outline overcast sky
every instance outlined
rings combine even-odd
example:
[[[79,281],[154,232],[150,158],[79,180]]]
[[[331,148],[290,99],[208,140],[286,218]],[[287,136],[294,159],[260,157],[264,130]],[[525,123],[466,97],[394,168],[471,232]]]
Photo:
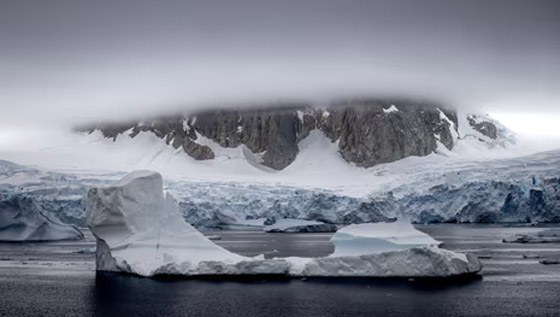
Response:
[[[0,1],[0,125],[63,123],[160,113],[171,109],[233,103],[242,100],[270,100],[304,98],[320,101],[337,96],[394,94],[435,98],[466,108],[475,108],[507,116],[528,112],[560,117],[560,0],[407,1],[339,0],[212,1],[114,0],[109,1],[53,0]]]

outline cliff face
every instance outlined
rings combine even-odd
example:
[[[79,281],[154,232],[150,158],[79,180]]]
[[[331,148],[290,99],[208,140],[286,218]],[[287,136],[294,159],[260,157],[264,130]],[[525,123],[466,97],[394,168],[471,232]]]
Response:
[[[457,119],[454,112],[433,106],[428,105],[386,104],[381,103],[373,104],[360,104],[356,105],[349,103],[330,108],[319,125],[320,129],[334,142],[338,140],[340,152],[343,158],[359,166],[370,167],[377,164],[392,162],[412,155],[424,156],[436,151],[438,141],[451,150],[454,144],[453,135],[457,126]]]
[[[134,137],[142,131],[150,131],[176,148],[182,147],[187,154],[198,160],[213,159],[215,155],[210,147],[201,142],[200,138],[208,138],[223,147],[236,147],[243,144],[254,153],[262,154],[262,164],[277,170],[283,169],[294,161],[298,153],[298,142],[305,138],[312,129],[319,129],[333,142],[337,142],[342,158],[359,166],[369,167],[382,163],[392,162],[413,155],[424,156],[436,151],[438,141],[449,149],[453,148],[457,126],[457,116],[455,112],[437,105],[375,100],[361,100],[338,103],[323,109],[315,109],[306,104],[291,104],[275,108],[261,109],[204,111],[187,115],[178,115],[141,122],[134,122],[118,124],[103,124],[90,127],[86,131],[100,130],[105,137],[113,138],[131,129],[130,136]]]

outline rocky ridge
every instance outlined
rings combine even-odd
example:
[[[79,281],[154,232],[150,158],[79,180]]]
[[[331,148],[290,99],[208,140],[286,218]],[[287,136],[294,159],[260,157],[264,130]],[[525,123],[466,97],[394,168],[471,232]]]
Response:
[[[115,139],[118,135],[126,133],[133,138],[143,131],[150,131],[176,149],[181,148],[190,156],[198,160],[210,160],[215,158],[215,152],[201,140],[207,139],[223,147],[233,148],[243,145],[259,157],[261,164],[276,170],[282,170],[294,161],[298,153],[298,142],[306,138],[313,129],[321,130],[332,142],[337,142],[340,154],[347,161],[366,168],[379,164],[392,162],[410,156],[425,156],[437,150],[438,142],[451,151],[456,140],[458,125],[457,115],[455,111],[437,104],[406,101],[393,101],[369,99],[347,101],[335,103],[323,109],[315,108],[306,103],[277,105],[273,107],[237,109],[222,109],[201,111],[187,115],[174,115],[136,122],[94,124],[79,130],[90,132],[100,130],[105,137]],[[493,123],[486,122],[480,133],[491,133]]]

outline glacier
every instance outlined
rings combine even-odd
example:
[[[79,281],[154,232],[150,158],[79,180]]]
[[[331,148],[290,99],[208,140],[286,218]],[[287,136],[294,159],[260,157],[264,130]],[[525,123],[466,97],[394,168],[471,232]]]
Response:
[[[412,158],[368,169],[346,170],[344,175],[339,174],[337,169],[320,170],[297,168],[300,159],[314,163],[304,150],[293,165],[280,173],[268,174],[258,179],[218,180],[209,175],[207,180],[167,173],[164,188],[177,199],[182,215],[186,221],[198,228],[227,228],[231,226],[252,224],[262,229],[264,220],[297,219],[338,225],[391,221],[402,214],[417,223],[437,223],[560,222],[560,151],[552,151],[514,159],[465,160],[439,155],[422,158]],[[84,227],[86,219],[84,198],[88,187],[108,184],[127,174],[122,171],[83,170],[55,171],[0,161],[0,194],[24,194],[34,199],[40,207],[54,214],[64,222]],[[292,182],[300,178],[315,179],[320,173],[339,180],[337,184],[326,182],[322,185]],[[295,175],[291,183],[282,180],[284,174]]]
[[[392,223],[376,223],[356,224],[347,226],[337,231],[331,239],[335,247],[334,256],[352,256],[408,249],[425,246],[439,246],[441,243],[428,235],[415,229],[407,218],[402,218],[397,221]]]
[[[274,275],[297,276],[359,276],[382,277],[449,277],[474,274],[481,270],[481,263],[474,257],[441,249],[432,244],[422,244],[422,242],[433,242],[409,227],[400,235],[401,231],[394,231],[393,241],[416,242],[415,247],[396,250],[386,249],[382,252],[366,248],[360,253],[353,251],[352,255],[338,256],[336,252],[345,254],[349,244],[335,244],[335,253],[325,258],[277,258],[264,260],[264,256],[246,257],[230,252],[215,244],[182,219],[175,201],[169,193],[164,194],[162,177],[158,172],[134,171],[112,185],[91,188],[88,192],[87,201],[88,224],[97,241],[96,256],[96,267],[98,271],[122,272],[143,276],[174,275],[200,276],[205,275]],[[344,234],[353,233],[356,237],[364,235],[364,228],[350,226]],[[385,233],[396,227],[387,227]],[[383,224],[377,224],[378,228],[383,228]]]

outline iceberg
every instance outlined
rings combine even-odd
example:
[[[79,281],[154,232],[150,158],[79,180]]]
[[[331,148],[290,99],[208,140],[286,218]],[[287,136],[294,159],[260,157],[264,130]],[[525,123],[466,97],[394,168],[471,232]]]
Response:
[[[482,267],[477,257],[471,254],[462,254],[446,250],[433,246],[424,246],[396,251],[391,251],[353,256],[338,256],[334,255],[327,257],[314,259],[306,264],[301,275],[310,276],[335,277],[335,276],[346,277],[358,276],[363,277],[453,277],[472,275],[481,271]]]
[[[44,210],[30,197],[23,195],[16,195],[5,197],[1,197],[0,204],[0,241],[19,242],[45,241],[64,240],[74,240],[81,239],[85,236],[75,226],[63,223],[52,214]]]
[[[474,257],[441,249],[436,246],[438,242],[408,228],[401,237],[397,231],[391,240],[386,233],[384,238],[394,244],[394,248],[369,247],[358,253],[355,244],[363,244],[367,240],[377,245],[384,239],[382,235],[373,238],[362,232],[366,227],[350,227],[333,236],[337,252],[327,257],[321,258],[301,258],[297,257],[266,259],[262,255],[255,257],[245,257],[231,252],[215,244],[189,224],[184,221],[172,196],[163,192],[163,181],[160,173],[148,171],[134,171],[112,185],[89,189],[86,204],[89,226],[97,241],[96,252],[96,267],[98,271],[124,272],[144,276],[171,275],[203,276],[254,275],[311,276],[424,277],[447,277],[478,273],[481,268],[480,262]],[[387,233],[393,229],[394,224],[380,224],[376,227]],[[346,243],[339,242],[346,236]]]
[[[504,239],[503,242],[508,243],[560,243],[560,229],[556,228],[552,228],[537,232],[525,234],[510,240]]]
[[[441,243],[430,236],[414,228],[410,221],[400,217],[399,221],[391,223],[373,223],[350,225],[339,230],[335,233],[331,240],[335,247],[334,256],[356,256],[368,254],[402,250],[426,246],[439,246]]]
[[[300,177],[289,167],[285,172],[264,175],[249,179],[238,177],[205,177],[192,174],[193,170],[174,169],[168,172],[172,177],[165,179],[164,187],[177,200],[184,219],[197,228],[233,228],[263,230],[262,220],[274,218],[304,219],[340,225],[391,221],[403,211],[416,223],[509,223],[513,222],[532,223],[560,223],[560,179],[557,174],[560,167],[560,150],[514,159],[487,160],[483,165],[470,160],[459,162],[452,159],[448,162],[430,159],[417,160],[413,158],[369,169],[345,171],[345,178],[340,175],[329,175],[336,169],[329,169],[328,176],[338,181],[336,188],[328,184],[305,184],[300,181],[316,177]],[[93,170],[71,171],[65,173],[44,170],[0,160],[0,192],[12,195],[23,194],[34,199],[41,208],[54,214],[61,220],[81,227],[86,226],[85,198],[88,188],[110,184],[127,174],[123,172]],[[306,172],[305,163],[297,172]],[[165,161],[157,166],[167,166]]]
[[[337,232],[337,226],[333,224],[328,224],[323,222],[306,220],[298,219],[277,219],[274,224],[270,225],[264,227],[264,231],[272,233],[288,233],[311,232]]]

